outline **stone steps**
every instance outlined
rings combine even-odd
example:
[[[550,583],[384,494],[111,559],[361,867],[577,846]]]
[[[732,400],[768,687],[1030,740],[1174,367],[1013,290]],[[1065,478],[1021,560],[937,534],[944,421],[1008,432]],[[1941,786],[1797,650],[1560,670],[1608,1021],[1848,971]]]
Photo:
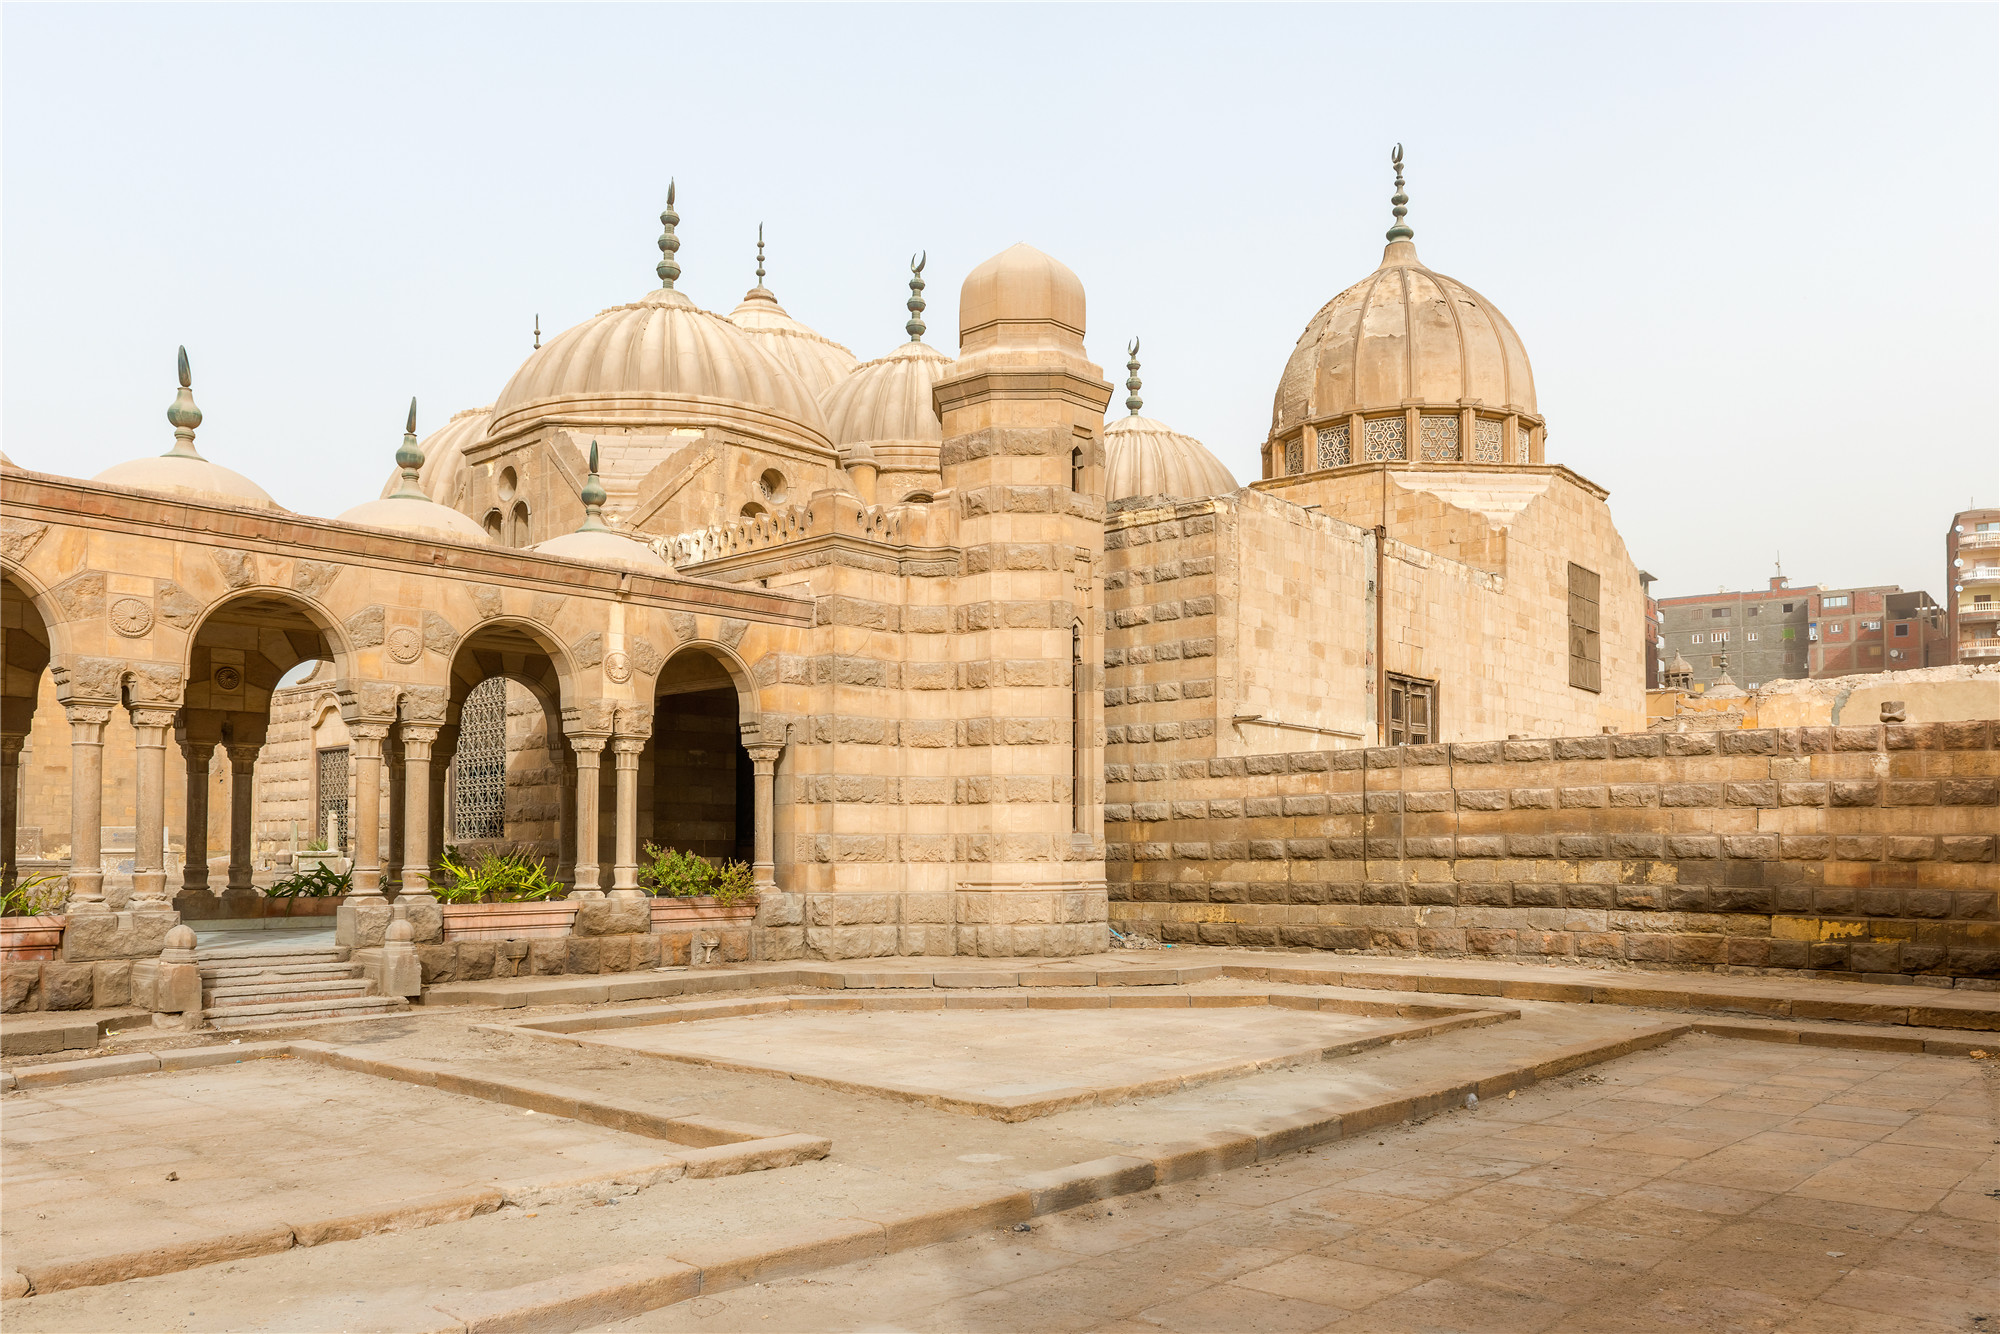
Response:
[[[399,1013],[408,1009],[408,1002],[400,997],[361,996],[353,998],[312,1001],[294,1001],[263,1005],[234,1006],[207,1012],[207,1022],[217,1030],[267,1027],[273,1024],[317,1020],[365,1017],[377,1014]]]
[[[270,981],[216,988],[204,992],[204,1006],[211,1010],[220,1007],[269,1003],[285,1000],[314,1000],[365,996],[370,994],[370,984],[365,978],[355,977],[316,980],[307,982]]]
[[[277,977],[304,980],[323,977],[345,977],[354,975],[354,965],[343,963],[315,963],[309,964],[212,968],[206,965],[198,966],[205,985],[225,985],[244,980]]]
[[[196,955],[203,986],[204,1019],[214,1029],[261,1027],[276,1023],[363,1016],[407,1010],[408,1002],[404,998],[378,996],[359,965],[349,962],[350,951],[343,947],[318,946],[216,947]]]

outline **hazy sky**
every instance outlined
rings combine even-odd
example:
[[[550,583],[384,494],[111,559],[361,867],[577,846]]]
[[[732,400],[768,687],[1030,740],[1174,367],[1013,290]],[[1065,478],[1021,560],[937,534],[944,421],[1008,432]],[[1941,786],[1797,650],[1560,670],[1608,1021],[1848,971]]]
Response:
[[[1999,503],[1995,7],[1879,7],[1286,7],[6,6],[0,311],[6,452],[23,466],[80,475],[169,447],[175,345],[190,348],[207,456],[255,477],[285,506],[328,516],[377,493],[415,393],[426,432],[459,408],[490,403],[529,349],[534,314],[550,334],[652,288],[667,177],[678,176],[683,291],[725,313],[752,282],[755,227],[768,225],[770,283],[792,314],[870,359],[901,342],[908,254],[929,249],[931,342],[955,347],[957,287],[969,267],[1020,239],[1069,263],[1089,291],[1090,351],[1117,383],[1128,338],[1143,335],[1147,411],[1204,440],[1244,480],[1254,479],[1280,370],[1310,315],[1378,263],[1388,214],[1390,144],[1406,143],[1412,222],[1424,261],[1493,299],[1526,338],[1556,460],[1605,486],[1631,552],[1664,595],[1761,585],[1778,550],[1794,580],[1943,590],[1942,533],[1955,509]]]

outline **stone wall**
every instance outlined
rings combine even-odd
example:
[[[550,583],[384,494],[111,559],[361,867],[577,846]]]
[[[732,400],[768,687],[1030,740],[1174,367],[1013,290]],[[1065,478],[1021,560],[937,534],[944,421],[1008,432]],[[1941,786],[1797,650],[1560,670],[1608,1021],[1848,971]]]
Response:
[[[1112,925],[1175,942],[1592,961],[1690,968],[1787,969],[1876,978],[2000,979],[2000,866],[1995,857],[2000,824],[2000,723],[1978,722],[1609,736],[1257,755],[1112,770],[1106,814]]]

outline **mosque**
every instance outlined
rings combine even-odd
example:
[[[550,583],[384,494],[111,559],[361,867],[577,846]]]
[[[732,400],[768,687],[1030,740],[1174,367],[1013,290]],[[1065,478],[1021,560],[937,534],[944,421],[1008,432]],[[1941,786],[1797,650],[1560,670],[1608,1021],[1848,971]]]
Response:
[[[35,864],[70,867],[73,922],[94,923],[104,951],[146,952],[144,924],[254,900],[272,867],[315,838],[330,838],[355,864],[353,904],[422,906],[442,846],[488,842],[540,849],[575,898],[635,897],[639,849],[650,843],[750,861],[761,891],[755,938],[761,957],[1067,953],[1103,948],[1107,931],[1107,814],[1172,800],[1180,777],[1273,754],[1644,730],[1644,597],[1601,488],[1549,457],[1528,351],[1497,306],[1418,258],[1398,149],[1392,226],[1379,264],[1311,315],[1277,381],[1258,479],[1242,485],[1204,444],[1143,413],[1139,340],[1127,343],[1124,413],[1087,350],[1084,285],[1063,263],[1022,243],[978,265],[963,282],[955,353],[926,342],[923,256],[912,262],[902,340],[867,362],[792,316],[766,284],[761,235],[755,284],[727,315],[700,309],[682,291],[674,191],[668,193],[653,287],[538,345],[493,398],[418,439],[414,406],[383,495],[330,521],[284,511],[254,481],[200,458],[191,372],[183,354],[171,449],[80,481],[5,463],[4,851],[8,874]]]

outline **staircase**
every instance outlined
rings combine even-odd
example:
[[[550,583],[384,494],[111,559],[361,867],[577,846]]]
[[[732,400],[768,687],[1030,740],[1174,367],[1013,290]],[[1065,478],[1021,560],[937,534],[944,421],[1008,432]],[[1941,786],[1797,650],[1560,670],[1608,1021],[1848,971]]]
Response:
[[[202,979],[204,1018],[216,1030],[262,1027],[277,1023],[356,1017],[407,1011],[406,999],[373,994],[374,984],[363,976],[361,966],[348,962],[350,950],[340,946],[271,944],[218,947],[197,951],[196,961]]]

